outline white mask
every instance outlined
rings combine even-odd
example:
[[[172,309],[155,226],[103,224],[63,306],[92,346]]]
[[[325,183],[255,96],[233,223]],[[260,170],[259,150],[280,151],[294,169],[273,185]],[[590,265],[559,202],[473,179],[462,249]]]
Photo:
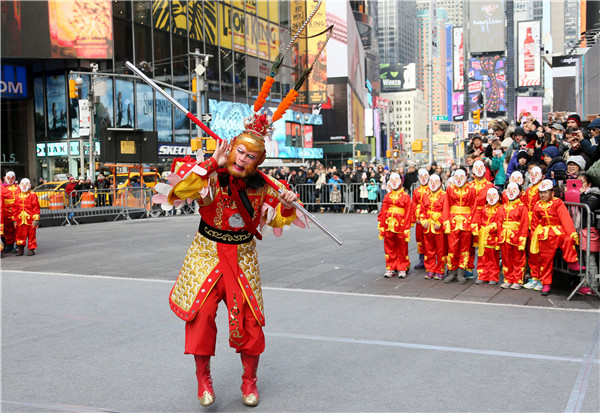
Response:
[[[519,184],[517,185],[523,185],[524,181],[524,179],[522,173],[518,171],[516,171],[512,173],[509,179],[509,183],[513,183],[512,182]]]
[[[541,180],[543,177],[541,169],[537,166],[536,166],[532,168],[530,174],[531,183],[534,185],[541,181]]]
[[[22,192],[28,192],[31,187],[30,180],[26,178],[23,178],[20,183],[19,186]]]
[[[486,169],[484,163],[480,160],[478,160],[474,162],[473,167],[473,173],[476,177],[480,178],[484,176],[485,172]]]
[[[499,200],[500,199],[499,194],[496,188],[490,188],[487,193],[486,198],[487,203],[492,206],[497,204]]]
[[[419,181],[422,186],[427,185],[428,181],[430,178],[429,173],[426,169],[422,168],[418,170],[418,177]]]
[[[395,173],[390,174],[390,177],[387,183],[387,185],[391,188],[389,189],[395,190],[399,188],[402,182],[400,177],[399,174],[394,172]]]
[[[15,183],[15,173],[11,171],[8,171],[5,177],[5,183],[9,185],[11,185]]]
[[[441,181],[440,177],[436,174],[433,174],[429,179],[429,184],[428,182],[429,187],[432,192],[436,192],[440,189],[441,185]]]
[[[510,182],[506,190],[507,196],[510,201],[514,200],[518,197],[520,193],[519,186],[514,182],[511,183]]]
[[[454,184],[459,187],[463,187],[466,182],[466,174],[463,169],[458,169],[460,170],[457,170],[454,176]]]

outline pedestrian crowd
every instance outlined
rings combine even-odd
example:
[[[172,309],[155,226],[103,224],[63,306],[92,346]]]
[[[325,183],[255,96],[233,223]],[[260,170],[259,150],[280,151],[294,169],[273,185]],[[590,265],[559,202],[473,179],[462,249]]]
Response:
[[[464,283],[477,272],[476,284],[486,283],[512,289],[524,288],[550,295],[555,251],[559,249],[570,270],[579,271],[587,264],[593,277],[592,286],[597,287],[598,279],[597,255],[600,245],[596,219],[594,213],[588,226],[588,217],[579,207],[567,207],[563,201],[588,205],[592,212],[600,208],[600,117],[584,125],[577,114],[551,113],[547,123],[541,124],[529,114],[522,113],[513,127],[501,119],[490,122],[490,130],[475,134],[467,150],[463,165],[453,165],[447,171],[434,164],[418,170],[418,187],[410,194],[405,190],[409,174],[404,174],[404,188],[399,183],[403,174],[392,173],[395,184],[388,183],[388,190],[378,216],[378,228],[383,239],[386,262],[385,277],[406,277],[409,267],[407,244],[410,239],[410,227],[414,225],[420,261],[415,267],[426,269],[425,278]],[[590,261],[579,265],[576,247],[580,242],[576,227],[581,228],[581,248],[585,250],[590,237]],[[588,295],[594,294],[590,286],[583,286],[578,292]]]

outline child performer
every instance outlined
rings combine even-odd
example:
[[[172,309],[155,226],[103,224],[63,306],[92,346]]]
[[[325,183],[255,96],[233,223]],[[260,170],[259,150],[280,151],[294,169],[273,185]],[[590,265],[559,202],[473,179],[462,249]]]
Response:
[[[383,238],[386,264],[386,271],[384,275],[387,278],[393,277],[397,271],[399,278],[405,278],[410,265],[408,254],[408,244],[410,240],[411,212],[411,201],[410,197],[404,190],[402,186],[402,181],[398,173],[391,173],[388,183],[389,191],[384,198],[381,211],[378,215],[378,227],[380,235],[380,239]]]
[[[423,228],[419,221],[420,209],[424,197],[428,196],[429,192],[428,182],[430,178],[429,173],[424,167],[418,170],[418,178],[420,186],[416,188],[412,196],[412,212],[413,210],[412,222],[416,223],[415,228],[415,238],[417,242],[417,248],[419,256],[419,263],[413,267],[416,269],[421,269],[425,268],[424,263],[424,239]]]
[[[12,206],[12,220],[16,229],[17,256],[22,256],[26,245],[29,250],[27,254],[29,256],[35,255],[35,251],[37,247],[36,231],[39,224],[40,214],[40,207],[36,193],[30,191],[31,187],[30,180],[24,177],[19,184],[20,192],[15,196],[15,200]]]
[[[469,257],[469,250],[471,246],[472,238],[472,227],[473,217],[476,211],[476,194],[475,189],[466,184],[466,172],[462,169],[458,169],[453,178],[453,184],[447,187],[443,212],[444,230],[447,235],[448,245],[448,253],[447,257],[448,275],[444,280],[447,284],[457,278],[459,283],[466,283],[465,275]]]
[[[499,201],[500,197],[496,188],[493,187],[488,189],[486,199],[487,203],[476,216],[475,220],[476,227],[475,232],[477,235],[478,259],[477,270],[478,278],[475,284],[482,284],[487,281],[491,285],[495,285],[499,283],[500,263],[500,248],[498,244],[498,225],[497,218],[500,207]]]
[[[523,285],[523,288],[528,289],[532,289],[536,291],[541,291],[543,287],[539,279],[539,254],[532,254],[530,251],[531,238],[534,228],[532,226],[533,222],[532,218],[533,214],[533,209],[539,200],[539,188],[543,175],[541,169],[537,165],[530,170],[530,179],[531,185],[526,189],[521,197],[521,201],[524,203],[528,210],[529,216],[529,235],[528,235],[526,251],[528,255],[527,261],[531,277],[527,283]]]
[[[503,288],[520,289],[523,282],[526,260],[525,248],[529,225],[528,211],[524,204],[520,201],[519,197],[520,191],[517,183],[511,182],[506,189],[507,197],[507,203],[501,206],[498,213],[498,221],[499,240],[502,256],[502,265],[504,277],[504,283],[500,285]]]
[[[523,194],[521,191],[522,187],[524,183],[524,178],[521,172],[517,171],[515,171],[510,175],[508,184],[513,182],[517,184],[519,188],[519,196],[520,198]],[[502,204],[506,204],[508,201],[507,194],[505,190],[502,194]]]
[[[539,254],[539,260],[536,264],[537,268],[530,264],[532,276],[537,275],[542,285],[542,295],[546,296],[551,293],[553,266],[553,260],[556,250],[560,248],[563,254],[563,258],[568,264],[569,269],[577,271],[579,267],[575,245],[579,243],[579,237],[566,207],[560,199],[554,197],[553,190],[553,182],[547,178],[539,185],[539,193],[540,201],[533,207],[532,225],[533,231],[530,249],[531,254]]]
[[[444,233],[442,217],[444,201],[447,193],[442,189],[441,178],[436,174],[432,174],[428,184],[430,191],[429,195],[424,197],[420,209],[419,221],[423,227],[424,243],[424,263],[426,271],[425,279],[443,280],[446,249],[446,237]]]

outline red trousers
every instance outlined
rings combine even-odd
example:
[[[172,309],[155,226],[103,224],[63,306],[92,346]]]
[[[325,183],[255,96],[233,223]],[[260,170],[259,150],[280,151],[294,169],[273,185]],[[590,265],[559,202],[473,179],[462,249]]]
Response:
[[[543,285],[552,285],[553,263],[555,252],[559,248],[563,251],[563,259],[568,263],[573,263],[577,262],[577,252],[573,241],[570,236],[565,234],[557,235],[550,231],[547,240],[539,240],[539,279]],[[533,272],[533,267],[530,260],[530,267]]]
[[[471,247],[472,236],[471,232],[456,230],[449,233],[447,237],[448,245],[448,271],[455,271],[459,268],[467,269],[469,257],[469,250]]]
[[[500,251],[492,248],[484,248],[485,251],[483,255],[478,257],[478,261],[477,268],[478,279],[485,281],[492,281],[499,282],[500,264]]]
[[[540,254],[534,254],[530,252],[529,251],[528,258],[528,264],[530,272],[531,278],[537,280],[541,279],[540,278]]]
[[[504,282],[514,284],[522,284],[525,271],[526,259],[526,254],[525,250],[519,250],[518,247],[508,243],[501,243],[502,265],[504,278]]]
[[[8,216],[3,216],[4,230],[3,236],[5,239],[5,245],[12,245],[15,243],[16,239],[16,230],[13,224],[12,218]]]
[[[424,239],[425,234],[424,233],[423,228],[421,224],[416,224],[415,227],[415,237],[417,244],[417,248],[418,254],[425,254]]]
[[[471,271],[473,270],[475,266],[474,262],[475,262],[476,251],[475,250],[475,246],[472,244],[469,250],[469,257],[467,267],[467,269]],[[473,237],[473,243],[475,243],[477,241],[475,237]]]
[[[445,258],[446,252],[446,239],[445,234],[435,234],[430,232],[424,234],[424,263],[426,271],[440,274],[444,274],[444,266],[446,262]]]
[[[404,234],[399,234],[388,231],[384,233],[384,247],[386,266],[386,270],[406,271],[409,269],[410,265],[408,254],[408,244],[405,240]]]
[[[230,274],[224,274],[217,282],[207,297],[204,303],[193,320],[186,323],[185,330],[185,354],[193,354],[207,356],[214,356],[216,340],[217,330],[215,319],[219,302],[223,301],[227,302],[227,294],[223,277]],[[235,348],[237,353],[241,352],[249,355],[258,356],[264,351],[265,345],[265,339],[262,327],[258,322],[244,298],[237,300],[238,305],[240,312],[243,316],[239,316],[240,324],[240,328],[243,333],[244,342],[240,345],[235,345],[230,339],[229,342],[231,347]]]
[[[32,225],[17,225],[16,230],[16,241],[17,245],[23,246],[27,245],[29,250],[37,249],[37,245],[36,234],[37,227]],[[11,244],[7,239],[7,245],[11,245]],[[28,240],[28,245],[26,244]],[[12,228],[12,222],[11,225]]]

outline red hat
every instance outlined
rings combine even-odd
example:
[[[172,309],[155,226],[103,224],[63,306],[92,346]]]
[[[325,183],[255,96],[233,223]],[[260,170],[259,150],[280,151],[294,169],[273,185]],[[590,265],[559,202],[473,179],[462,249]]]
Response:
[[[581,126],[581,120],[579,115],[577,114],[572,114],[567,118],[567,122],[569,120],[574,120],[580,128]]]

